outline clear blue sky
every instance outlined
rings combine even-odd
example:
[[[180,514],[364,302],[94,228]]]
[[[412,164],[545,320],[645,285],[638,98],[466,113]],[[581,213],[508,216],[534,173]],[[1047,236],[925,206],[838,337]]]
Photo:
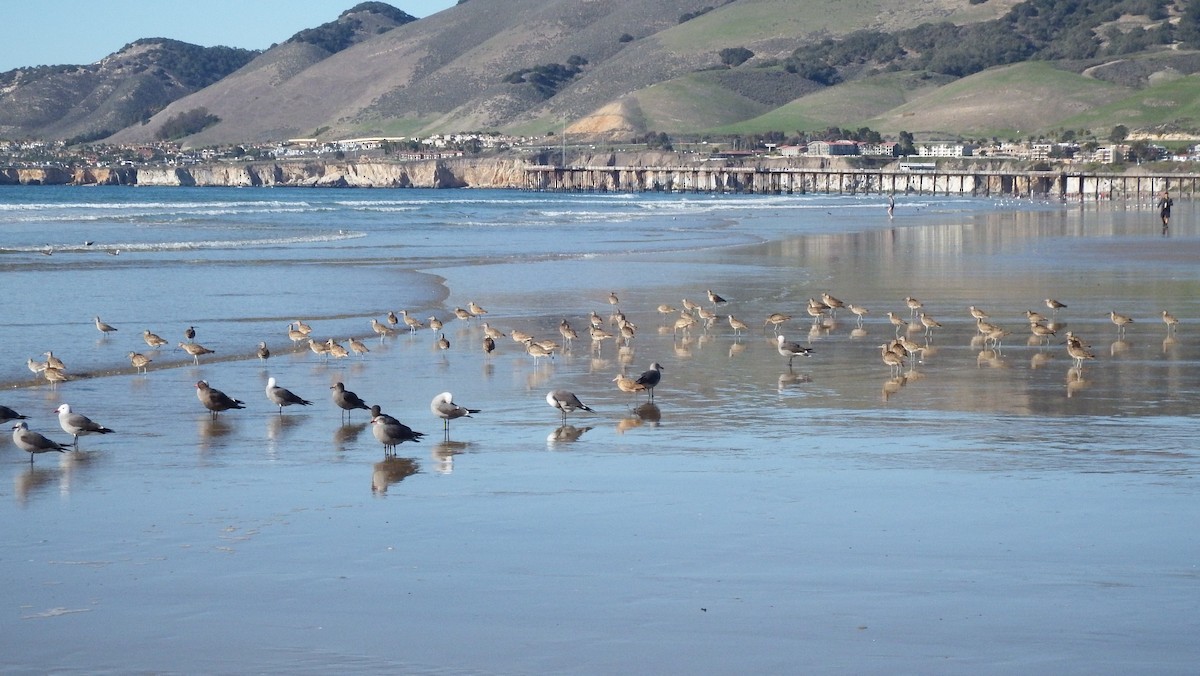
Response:
[[[300,30],[329,22],[362,0],[5,0],[0,7],[4,31],[0,46],[0,72],[26,66],[94,63],[139,38],[165,37],[203,46],[221,45],[251,49],[263,49],[285,40]],[[458,0],[387,0],[392,6],[420,18],[453,6]]]

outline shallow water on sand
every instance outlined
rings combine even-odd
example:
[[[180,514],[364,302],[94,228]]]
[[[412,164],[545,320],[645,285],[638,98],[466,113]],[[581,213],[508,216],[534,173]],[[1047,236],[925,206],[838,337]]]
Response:
[[[0,519],[8,526],[0,567],[10,591],[0,613],[6,671],[532,673],[694,672],[1003,673],[1191,673],[1198,658],[1195,403],[1200,396],[1195,212],[1182,204],[1168,238],[1160,238],[1150,206],[1041,204],[930,197],[901,198],[893,222],[875,198],[556,195],[494,192],[37,189],[0,194],[2,403],[28,415],[31,428],[66,442],[51,411],[63,401],[118,432],[80,438],[80,452],[29,457],[0,437]],[[370,335],[369,319],[400,308],[445,319],[450,350],[438,350],[431,330],[369,342],[366,358],[326,362],[286,340],[285,325],[304,318],[321,338]],[[564,317],[585,337],[537,366],[508,338],[486,358],[479,323],[449,319],[471,300],[486,307],[490,325],[556,339]],[[361,411],[342,424],[327,389],[337,381],[427,435],[386,460]],[[877,349],[896,334],[884,311],[911,318],[902,298],[911,294],[940,322],[920,360],[893,375]],[[751,329],[736,336],[725,323],[676,335],[655,306],[690,299],[707,306],[708,287],[729,299],[717,312],[743,318]],[[223,361],[161,350],[149,375],[135,376],[124,359],[147,327],[176,342],[189,324]],[[610,314],[609,291],[639,331],[627,350],[586,340],[587,313]],[[1067,303],[1049,344],[1031,343],[1023,314],[1051,295]],[[616,372],[638,373],[656,360],[666,369],[653,406],[612,386]],[[22,362],[51,349],[80,377],[53,389],[32,379]],[[823,291],[871,309],[861,329],[847,311],[814,325],[803,307]],[[794,315],[780,332],[816,351],[789,366],[762,320],[773,311]],[[193,394],[201,378],[247,404],[212,421]],[[454,421],[447,437],[427,403],[441,390],[482,413]],[[980,306],[1011,333],[997,349],[980,344],[967,305]],[[268,375],[314,403],[279,413],[262,392]],[[561,386],[596,409],[561,420],[542,398]],[[1097,358],[1074,370],[1060,338],[1068,328],[1091,344]],[[1136,317],[1121,339],[1107,317],[1110,309]],[[97,313],[120,331],[102,339],[90,321]],[[261,339],[276,353],[265,364],[248,357]],[[1175,336],[1157,318],[1164,308],[1182,319]]]

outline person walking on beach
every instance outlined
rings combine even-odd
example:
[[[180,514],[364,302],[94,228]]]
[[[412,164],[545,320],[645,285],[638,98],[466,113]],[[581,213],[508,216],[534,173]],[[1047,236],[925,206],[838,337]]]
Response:
[[[889,219],[893,219],[894,215],[895,201],[894,194],[889,194],[888,199],[888,204],[887,211]]]
[[[1169,195],[1168,191],[1164,190],[1158,203],[1159,213],[1162,223],[1163,235],[1167,234],[1173,201]]]

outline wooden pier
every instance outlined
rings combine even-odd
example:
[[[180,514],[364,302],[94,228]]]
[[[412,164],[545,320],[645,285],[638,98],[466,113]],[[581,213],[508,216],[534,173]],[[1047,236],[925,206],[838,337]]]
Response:
[[[864,170],[695,166],[662,167],[533,165],[527,168],[525,189],[541,191],[590,192],[672,192],[773,194],[911,194],[1033,197],[1070,200],[1151,200],[1166,189],[1177,199],[1192,199],[1200,186],[1200,174],[1184,173],[1161,174],[1054,171],[1013,172],[960,170]]]

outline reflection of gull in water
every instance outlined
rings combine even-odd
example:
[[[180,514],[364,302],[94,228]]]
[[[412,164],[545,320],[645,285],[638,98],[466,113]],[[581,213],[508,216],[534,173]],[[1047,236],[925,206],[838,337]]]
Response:
[[[907,378],[903,375],[897,375],[884,381],[882,388],[882,398],[885,403],[890,399],[890,397],[900,391],[907,383]]]
[[[652,423],[657,426],[661,421],[661,410],[657,405],[651,402],[646,402],[634,408],[634,414],[643,421]]]
[[[368,427],[369,422],[363,422],[361,423],[347,423],[340,426],[335,430],[333,440],[336,448],[340,451],[344,451],[347,445],[356,442],[361,433]]]
[[[374,464],[372,474],[372,492],[379,494],[386,493],[389,487],[418,472],[420,467],[415,459],[408,458],[388,457],[383,460]]]
[[[30,466],[26,471],[14,477],[14,494],[19,504],[25,505],[33,492],[42,487],[54,483],[63,472],[59,469],[47,469]]]
[[[229,435],[233,429],[232,425],[228,423],[226,419],[216,418],[201,419],[199,427],[199,434],[203,445],[207,447],[207,442],[213,440]]]
[[[1068,370],[1066,379],[1067,393],[1068,398],[1072,397],[1075,393],[1087,387],[1089,382],[1085,380],[1082,367],[1072,367]]]
[[[274,441],[279,439],[291,428],[296,426],[304,421],[304,417],[290,416],[277,416],[273,418],[268,418],[267,424],[268,424],[267,436],[269,440]]]
[[[551,444],[558,443],[569,443],[577,441],[583,434],[592,428],[592,426],[577,427],[572,425],[562,425],[551,433],[547,438],[547,442]]]
[[[811,376],[807,374],[796,374],[789,365],[788,371],[780,374],[778,378],[778,392],[783,393],[787,387],[792,385],[810,383],[811,381]]]
[[[433,446],[431,456],[437,463],[435,470],[441,474],[450,474],[453,470],[454,456],[458,454],[465,453],[469,445],[467,442],[445,440]]]

